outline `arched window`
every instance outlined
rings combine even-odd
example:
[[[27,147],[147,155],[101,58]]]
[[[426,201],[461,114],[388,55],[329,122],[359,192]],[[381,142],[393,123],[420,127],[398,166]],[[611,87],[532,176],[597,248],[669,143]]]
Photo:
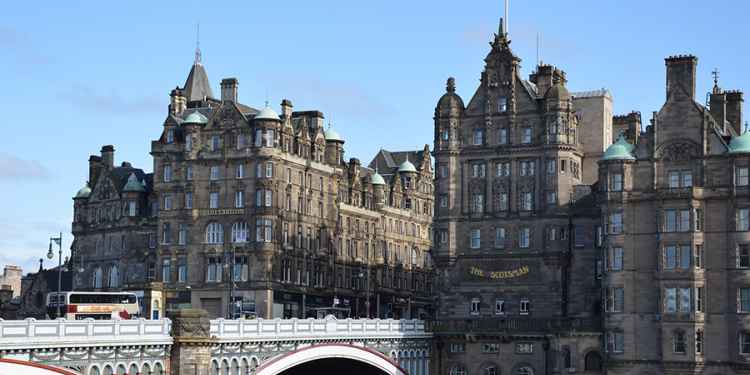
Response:
[[[103,370],[103,375],[113,375],[113,370],[111,366],[110,365],[106,365]]]
[[[151,375],[151,366],[148,364],[150,363],[145,363],[144,365],[143,363],[141,374],[144,375]]]
[[[466,370],[464,366],[460,365],[454,365],[450,370],[449,375],[466,375]]]
[[[527,366],[523,366],[518,368],[515,375],[534,375],[534,372],[532,368]]]
[[[248,235],[248,227],[246,222],[242,221],[241,222],[237,222],[232,225],[232,232],[231,236],[233,243],[243,243],[247,241]]]
[[[152,374],[155,375],[164,375],[163,367],[162,367],[161,363],[156,363],[154,366],[154,368]]]
[[[414,266],[418,265],[417,264],[418,254],[416,249],[412,249],[411,254],[411,264]]]
[[[676,330],[673,334],[672,340],[673,342],[673,353],[686,353],[686,336],[684,331],[680,330]]]
[[[602,367],[602,358],[598,352],[593,351],[586,354],[585,359],[585,368],[584,366],[585,371],[601,371]]]
[[[110,288],[114,288],[119,287],[119,282],[120,280],[119,275],[119,271],[117,265],[113,265],[110,267],[109,274],[109,284],[108,284]]]
[[[121,364],[117,366],[117,369],[116,374],[119,375],[125,375],[126,373],[126,369],[124,364]]]
[[[488,365],[486,365],[482,366],[481,373],[481,375],[499,375],[500,373],[498,367],[492,364]]]
[[[207,225],[206,230],[206,243],[211,244],[219,244],[223,243],[223,228],[221,224],[216,222],[212,222]]]
[[[572,363],[572,358],[571,353],[569,348],[565,347],[564,347],[562,351],[563,365],[565,369],[573,368]]]
[[[134,374],[138,374],[139,372],[138,370],[138,366],[134,363],[130,366],[128,374],[132,375]]]
[[[100,375],[101,373],[98,367],[96,366],[92,366],[89,370],[88,375]]]
[[[94,272],[93,277],[92,284],[93,288],[102,288],[103,276],[103,272],[101,268],[102,267],[97,267]]]

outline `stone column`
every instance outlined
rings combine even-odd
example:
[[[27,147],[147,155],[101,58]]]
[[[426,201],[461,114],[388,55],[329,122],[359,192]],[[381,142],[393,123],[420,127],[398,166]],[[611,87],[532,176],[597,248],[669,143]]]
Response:
[[[202,309],[181,309],[177,310],[170,310],[166,313],[172,321],[172,335],[174,340],[171,352],[170,375],[210,375],[211,351],[212,346],[216,344],[216,339],[210,336],[210,320],[207,311]]]

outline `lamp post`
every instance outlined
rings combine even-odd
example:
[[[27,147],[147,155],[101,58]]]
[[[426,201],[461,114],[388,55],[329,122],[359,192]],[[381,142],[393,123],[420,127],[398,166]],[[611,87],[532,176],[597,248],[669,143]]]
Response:
[[[56,300],[57,312],[56,318],[61,318],[61,306],[60,299],[61,289],[62,267],[62,233],[60,232],[58,237],[50,237],[49,248],[47,255],[48,259],[52,260],[54,256],[53,249],[53,240],[58,246],[58,254],[59,258],[58,269],[58,284]]]
[[[367,269],[367,273],[360,271],[359,276],[363,281],[366,293],[365,307],[366,311],[366,318],[370,319],[370,298],[369,275],[369,266]]]

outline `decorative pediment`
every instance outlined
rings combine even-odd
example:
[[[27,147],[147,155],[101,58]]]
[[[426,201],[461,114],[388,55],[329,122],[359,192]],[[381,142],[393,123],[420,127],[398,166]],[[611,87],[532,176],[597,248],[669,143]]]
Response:
[[[665,161],[689,161],[700,156],[699,147],[692,140],[680,139],[662,145],[657,149],[656,158]]]

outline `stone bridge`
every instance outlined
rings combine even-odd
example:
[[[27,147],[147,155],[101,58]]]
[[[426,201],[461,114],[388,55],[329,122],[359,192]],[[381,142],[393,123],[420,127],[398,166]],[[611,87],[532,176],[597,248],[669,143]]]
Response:
[[[425,331],[425,323],[419,320],[337,319],[330,317],[323,319],[226,320],[222,319],[209,320],[203,310],[181,310],[171,313],[172,320],[83,320],[79,321],[43,320],[0,321],[0,358],[25,360],[69,369],[85,375],[160,375],[164,374],[183,375],[269,375],[292,371],[296,368],[323,360],[353,361],[378,373],[428,375],[432,335]]]

